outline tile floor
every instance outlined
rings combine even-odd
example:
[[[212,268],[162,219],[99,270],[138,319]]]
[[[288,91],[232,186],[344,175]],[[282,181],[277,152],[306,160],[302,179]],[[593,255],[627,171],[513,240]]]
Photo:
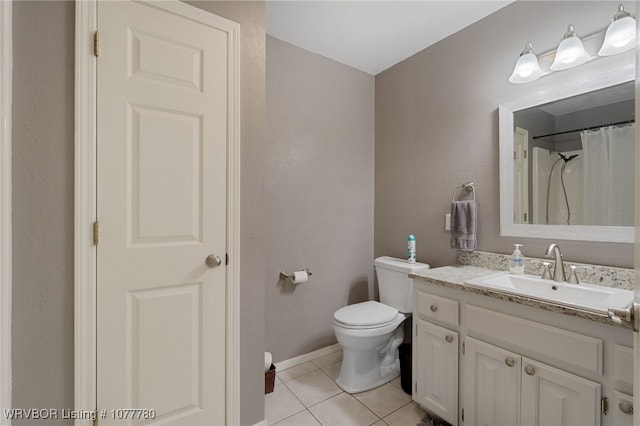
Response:
[[[266,421],[269,425],[288,426],[351,426],[369,425],[382,426],[414,426],[421,420],[425,413],[400,387],[400,377],[374,390],[351,395],[342,391],[335,383],[334,379],[339,374],[342,356],[342,350],[281,371],[277,371],[274,392],[265,396]]]

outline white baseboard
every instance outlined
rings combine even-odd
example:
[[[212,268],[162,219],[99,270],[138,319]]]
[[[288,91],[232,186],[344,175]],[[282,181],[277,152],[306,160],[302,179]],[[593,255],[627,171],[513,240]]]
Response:
[[[281,370],[287,369],[306,362],[310,361],[319,357],[333,353],[338,351],[342,349],[341,345],[338,343],[325,347],[309,353],[298,356],[276,363],[275,362],[276,371]]]
[[[253,425],[254,426],[268,426],[268,422],[267,424],[266,420],[262,420],[264,421],[261,421]]]

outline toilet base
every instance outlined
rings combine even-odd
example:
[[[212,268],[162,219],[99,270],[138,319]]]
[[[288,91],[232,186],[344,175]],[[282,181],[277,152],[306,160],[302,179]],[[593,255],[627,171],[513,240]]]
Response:
[[[397,366],[393,368],[386,374],[378,378],[373,380],[366,383],[354,383],[353,381],[343,380],[342,381],[340,376],[336,379],[336,383],[341,389],[350,394],[358,393],[373,389],[383,385],[400,376],[400,371],[399,362],[398,360]]]
[[[336,380],[336,384],[347,393],[358,393],[378,387],[400,376],[400,365],[398,348],[404,339],[403,327],[399,326],[389,334],[379,336],[373,339],[374,344],[377,340],[380,344],[370,348],[365,345],[356,347],[343,344],[343,358],[340,373]]]

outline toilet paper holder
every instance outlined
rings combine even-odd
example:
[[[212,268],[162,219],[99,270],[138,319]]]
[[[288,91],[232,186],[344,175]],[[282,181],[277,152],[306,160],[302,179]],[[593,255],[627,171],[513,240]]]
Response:
[[[280,272],[280,276],[279,274],[281,280],[293,280],[294,276],[294,274],[292,271],[291,273],[286,271],[287,270],[284,270]],[[302,272],[303,271],[306,272],[310,277],[312,274],[309,270],[308,268],[303,268]]]

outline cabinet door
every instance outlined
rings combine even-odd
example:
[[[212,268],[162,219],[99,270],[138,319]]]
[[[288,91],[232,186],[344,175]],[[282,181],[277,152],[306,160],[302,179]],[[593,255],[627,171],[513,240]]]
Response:
[[[521,357],[516,354],[472,338],[467,337],[465,341],[464,368],[464,409],[466,425],[476,425],[515,426],[519,424],[520,377]]]
[[[419,318],[416,323],[416,338],[414,342],[414,380],[416,381],[414,399],[425,408],[453,425],[457,425],[458,395],[458,334],[442,327],[437,326]]]
[[[614,394],[609,407],[609,411],[612,415],[613,421],[613,425],[618,426],[633,426],[633,397],[629,395],[626,395],[620,392],[614,392]]]
[[[601,385],[558,369],[549,366],[523,357],[521,420],[522,426],[536,425],[553,426],[565,426],[570,425],[583,426],[600,425],[600,411]]]

